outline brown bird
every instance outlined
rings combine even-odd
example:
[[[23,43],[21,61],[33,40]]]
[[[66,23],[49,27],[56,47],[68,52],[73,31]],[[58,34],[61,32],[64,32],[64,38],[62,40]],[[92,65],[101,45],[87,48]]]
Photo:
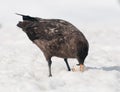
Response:
[[[64,60],[67,66],[69,72],[71,70],[67,60],[67,58],[76,58],[78,60],[80,67],[80,71],[83,71],[84,69],[84,61],[86,57],[88,54],[89,45],[88,42],[85,37],[80,30],[78,30],[75,26],[68,22],[64,20],[58,19],[44,19],[36,17],[26,16],[28,15],[16,14],[23,17],[23,21],[21,21],[16,25],[21,28],[26,33],[30,40],[40,48],[44,54],[46,59],[48,63],[49,69],[49,76],[52,76],[51,71],[51,65],[52,63],[51,58],[54,56],[64,58]]]

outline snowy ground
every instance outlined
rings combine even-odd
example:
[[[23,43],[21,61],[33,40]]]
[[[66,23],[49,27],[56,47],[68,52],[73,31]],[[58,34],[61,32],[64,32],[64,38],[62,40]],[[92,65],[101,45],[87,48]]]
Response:
[[[19,21],[18,17],[16,16],[11,25],[10,20],[6,23],[4,19],[4,16],[0,17],[3,24],[0,29],[0,35],[1,33],[0,40],[0,92],[120,92],[120,29],[119,24],[120,16],[118,20],[117,18],[120,13],[118,15],[114,13],[115,17],[111,18],[106,17],[109,21],[102,24],[102,23],[101,19],[94,23],[95,21],[91,24],[90,25],[90,21],[86,21],[87,16],[79,23],[80,19],[77,20],[73,18],[73,19],[69,17],[68,20],[71,19],[71,22],[73,21],[75,25],[76,22],[77,27],[84,33],[88,40],[90,45],[90,49],[89,54],[85,62],[86,70],[86,71],[82,73],[80,72],[68,72],[65,64],[63,60],[59,58],[53,57],[52,71],[53,77],[49,78],[48,75],[48,68],[47,63],[42,53],[36,45],[35,45],[30,41],[28,39],[24,32],[21,31],[21,29],[17,28],[15,22]],[[73,67],[77,62],[77,60],[73,59],[69,59],[70,66]],[[13,20],[13,17],[8,16],[8,20],[12,17]],[[50,15],[53,17],[55,16]],[[66,4],[67,0],[65,3]],[[75,14],[71,15],[72,16]]]
[[[1,44],[0,49],[0,92],[45,92],[62,92],[66,91],[71,92],[89,92],[87,91],[96,92],[119,92],[120,90],[120,54],[119,56],[120,50],[119,44],[120,34],[119,36],[120,32],[119,30],[101,30],[97,31],[91,30],[84,31],[84,32],[89,40],[90,44],[90,50],[89,55],[86,60],[85,62],[86,68],[87,68],[85,72],[81,73],[82,72],[68,72],[65,64],[62,59],[54,58],[53,59],[52,69],[53,77],[51,78],[48,77],[48,67],[44,57],[42,53],[33,43],[29,41],[27,37],[21,30],[16,28],[15,30],[4,30],[0,31],[1,36],[0,39]],[[69,62],[72,68],[77,62],[77,60],[71,59],[70,58]]]

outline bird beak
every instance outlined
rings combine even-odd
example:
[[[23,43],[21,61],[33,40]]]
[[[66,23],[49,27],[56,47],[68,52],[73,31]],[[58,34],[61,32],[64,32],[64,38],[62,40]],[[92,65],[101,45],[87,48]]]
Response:
[[[80,71],[83,72],[84,72],[84,65],[82,64],[80,64]]]

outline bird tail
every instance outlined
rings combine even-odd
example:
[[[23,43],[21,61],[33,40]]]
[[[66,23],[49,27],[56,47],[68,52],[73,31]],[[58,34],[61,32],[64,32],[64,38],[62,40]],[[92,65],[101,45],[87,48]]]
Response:
[[[26,15],[20,14],[18,13],[14,13],[17,15],[24,16],[28,16]]]
[[[33,21],[37,21],[37,19],[33,17],[30,16],[17,13],[14,14],[19,15],[23,17],[23,20]]]

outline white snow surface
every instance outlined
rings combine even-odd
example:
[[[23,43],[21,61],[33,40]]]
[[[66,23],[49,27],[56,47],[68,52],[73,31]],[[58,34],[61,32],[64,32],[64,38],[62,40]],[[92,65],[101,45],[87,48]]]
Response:
[[[120,92],[120,25],[119,27],[120,21],[120,6],[117,0],[59,0],[18,0],[20,1],[14,0],[9,1],[7,0],[1,0],[0,7],[1,14],[0,19],[1,28],[0,29],[0,92]],[[17,16],[13,14],[15,12],[46,18],[61,18],[69,21],[78,27],[84,34],[89,41],[90,47],[89,54],[85,61],[86,68],[84,72],[77,71],[77,72],[68,71],[63,59],[55,57],[52,58],[53,63],[52,64],[52,72],[53,76],[48,78],[48,66],[43,54],[39,48],[29,40],[25,33],[20,29],[16,27],[17,22],[21,20],[21,17]],[[71,68],[77,64],[77,59],[68,59],[70,64]]]

